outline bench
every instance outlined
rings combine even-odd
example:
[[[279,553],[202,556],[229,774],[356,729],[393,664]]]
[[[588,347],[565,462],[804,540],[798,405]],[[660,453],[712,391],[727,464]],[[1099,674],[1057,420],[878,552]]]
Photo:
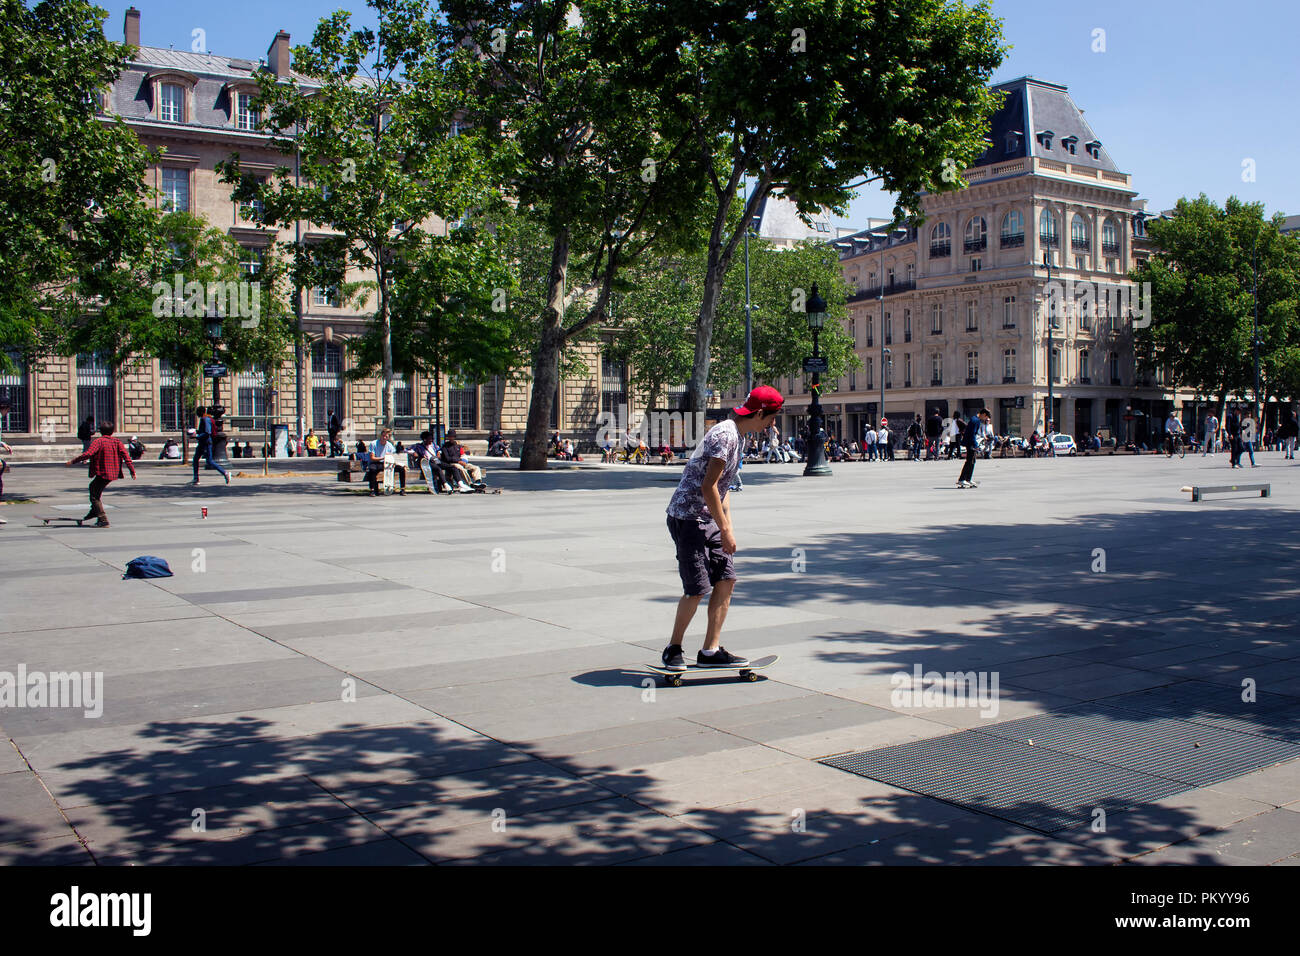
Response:
[[[1192,496],[1192,502],[1199,502],[1207,494],[1254,491],[1260,492],[1260,497],[1271,497],[1271,486],[1267,484],[1242,484],[1240,485],[1208,486],[1194,486],[1190,488]]]
[[[363,462],[355,460],[348,460],[340,463],[337,480],[346,482],[359,481],[364,479],[365,471],[365,467]]]

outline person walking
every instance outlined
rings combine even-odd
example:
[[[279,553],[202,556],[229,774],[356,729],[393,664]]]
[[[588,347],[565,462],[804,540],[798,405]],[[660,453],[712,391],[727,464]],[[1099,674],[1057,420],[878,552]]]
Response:
[[[1236,404],[1230,406],[1225,418],[1224,424],[1230,443],[1230,468],[1236,468],[1241,467],[1240,458],[1242,450],[1241,437],[1241,419]]]
[[[101,499],[103,492],[110,482],[122,478],[122,465],[126,464],[134,481],[137,477],[133,462],[128,451],[121,441],[113,436],[115,425],[110,422],[101,422],[99,426],[100,436],[92,440],[86,450],[66,463],[68,467],[86,461],[90,462],[91,481],[89,487],[90,510],[83,520],[97,518],[96,527],[110,527]]]
[[[195,431],[196,445],[193,460],[193,479],[191,484],[196,486],[200,484],[199,473],[200,459],[206,460],[207,466],[216,470],[221,474],[228,486],[230,482],[230,476],[217,460],[213,458],[214,450],[215,427],[213,418],[204,406],[198,406],[195,411],[196,419]]]
[[[1204,446],[1201,455],[1214,454],[1219,424],[1218,419],[1211,412],[1204,421]]]
[[[329,446],[328,457],[332,457],[336,456],[338,437],[342,429],[340,420],[336,412],[331,412],[327,424],[327,431]]]
[[[1300,437],[1300,429],[1294,412],[1289,409],[1285,412],[1285,419],[1277,434],[1278,439],[1284,452],[1284,460],[1295,460],[1294,453],[1297,437]]]
[[[669,644],[662,653],[663,667],[677,672],[687,669],[682,648],[685,633],[704,595],[709,592],[706,640],[695,661],[698,667],[726,667],[748,664],[748,659],[728,652],[720,643],[721,630],[725,622],[736,579],[732,557],[738,549],[726,492],[734,475],[739,471],[744,438],[765,428],[780,411],[785,399],[769,385],[752,389],[743,405],[733,408],[730,418],[710,428],[684,467],[683,474],[667,508],[667,526],[674,543],[684,594],[679,600]]]
[[[980,486],[973,479],[976,456],[981,425],[991,422],[991,414],[987,408],[981,408],[977,415],[973,416],[966,425],[963,440],[966,451],[965,463],[957,483],[958,488],[970,488]]]
[[[87,451],[95,437],[95,421],[93,415],[88,415],[81,424],[78,429],[77,436],[82,443],[82,449],[83,453]]]

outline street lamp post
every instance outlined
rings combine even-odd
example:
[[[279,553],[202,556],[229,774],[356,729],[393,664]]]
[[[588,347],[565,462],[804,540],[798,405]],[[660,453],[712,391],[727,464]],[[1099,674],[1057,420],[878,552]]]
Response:
[[[211,363],[215,365],[219,362],[218,344],[222,334],[222,318],[213,308],[209,308],[205,314],[204,323],[205,335],[211,346]],[[214,408],[220,406],[219,391],[219,378],[215,373],[212,377],[212,404]]]
[[[1255,234],[1252,250],[1252,271],[1253,275],[1252,290],[1254,316],[1252,338],[1254,369],[1254,403],[1253,416],[1256,420],[1257,428],[1261,427],[1260,422],[1263,416],[1262,406],[1260,405],[1259,384],[1260,373],[1259,358],[1258,313],[1258,279],[1257,256],[1258,229]]]
[[[879,328],[881,347],[880,372],[880,403],[876,426],[884,416],[886,356],[891,354],[890,350],[885,347],[885,333],[883,303],[884,297],[884,288],[882,280],[879,296],[879,307],[880,317]]]
[[[825,453],[821,406],[819,398],[820,376],[816,363],[819,358],[819,335],[824,323],[827,305],[818,293],[817,285],[813,284],[811,295],[806,302],[806,318],[809,329],[813,332],[813,353],[814,365],[809,423],[809,443],[806,466],[803,475],[808,476],[830,476],[832,472],[825,459]]]
[[[746,297],[745,308],[745,389],[747,394],[753,390],[752,341],[752,308],[750,290],[749,236],[752,229],[752,219],[748,218],[744,224],[745,293]],[[743,204],[747,209],[747,178],[743,183],[745,190]]]

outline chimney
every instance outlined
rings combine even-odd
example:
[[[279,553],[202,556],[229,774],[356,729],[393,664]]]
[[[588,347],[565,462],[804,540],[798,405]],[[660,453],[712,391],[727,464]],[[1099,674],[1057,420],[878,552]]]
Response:
[[[270,70],[279,77],[287,77],[290,72],[290,36],[285,30],[280,30],[276,35],[268,51],[267,59]]]
[[[140,11],[132,6],[126,10],[125,16],[124,40],[126,45],[134,47],[140,47]]]

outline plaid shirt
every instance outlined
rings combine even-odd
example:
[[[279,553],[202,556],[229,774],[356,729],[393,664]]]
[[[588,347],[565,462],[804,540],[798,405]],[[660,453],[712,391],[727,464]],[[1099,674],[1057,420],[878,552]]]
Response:
[[[125,462],[134,478],[136,474],[133,463],[126,448],[117,437],[100,435],[94,439],[86,451],[72,460],[73,464],[89,460],[91,475],[108,480],[116,480],[122,477],[122,463]]]

